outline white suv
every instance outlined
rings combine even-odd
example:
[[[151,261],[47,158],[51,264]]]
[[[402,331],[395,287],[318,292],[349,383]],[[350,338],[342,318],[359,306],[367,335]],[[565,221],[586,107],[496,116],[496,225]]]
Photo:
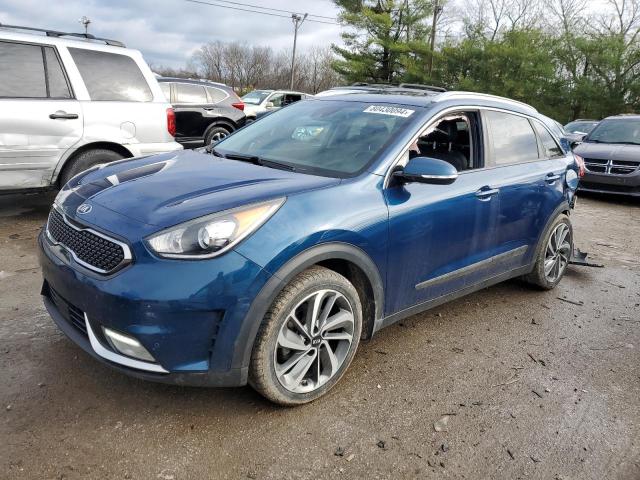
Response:
[[[92,166],[124,158],[178,150],[183,148],[174,141],[175,117],[172,109],[140,52],[126,48],[118,42],[82,34],[73,34],[20,27],[13,27],[0,24],[0,192],[62,185],[77,173]],[[40,34],[20,33],[19,30],[34,30]]]

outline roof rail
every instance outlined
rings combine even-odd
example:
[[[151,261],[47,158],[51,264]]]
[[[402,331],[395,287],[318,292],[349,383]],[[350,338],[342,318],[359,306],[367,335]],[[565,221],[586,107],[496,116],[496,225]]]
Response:
[[[440,92],[446,92],[447,90],[446,88],[442,87],[427,85],[421,84],[405,83],[401,83],[397,86],[400,88],[405,88],[421,90],[426,90]]]
[[[4,24],[0,23],[0,28],[14,29],[46,33],[46,36],[59,38],[60,37],[74,37],[83,38],[89,40],[99,41],[111,46],[125,47],[124,43],[114,40],[94,36],[94,35],[86,33],[82,33],[64,32],[37,28]]]
[[[448,91],[437,96],[435,101],[441,101],[457,97],[463,97],[467,96],[487,98],[488,99],[492,99],[514,104],[537,112],[536,108],[526,103],[508,98],[495,95],[482,93],[462,91]]]

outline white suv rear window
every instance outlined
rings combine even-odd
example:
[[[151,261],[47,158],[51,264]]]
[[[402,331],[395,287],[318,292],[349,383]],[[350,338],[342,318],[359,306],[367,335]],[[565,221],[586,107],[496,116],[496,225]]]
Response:
[[[128,56],[92,50],[73,48],[68,48],[87,87],[91,100],[106,101],[123,101],[146,102],[153,100],[153,95],[142,73],[133,59]]]

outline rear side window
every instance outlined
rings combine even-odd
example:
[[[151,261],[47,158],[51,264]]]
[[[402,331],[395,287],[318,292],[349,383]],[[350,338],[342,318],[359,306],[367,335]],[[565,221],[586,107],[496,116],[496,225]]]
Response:
[[[563,152],[549,132],[539,122],[535,121],[533,123],[542,143],[545,158],[557,157],[563,155]]]
[[[123,101],[146,102],[153,100],[152,93],[142,73],[133,59],[129,56],[85,49],[68,48],[80,72],[92,100],[105,101]]]
[[[207,87],[206,89],[209,103],[219,103],[225,99],[229,96],[223,90],[213,87]]]
[[[71,94],[68,83],[59,60],[56,53],[52,47],[44,47],[46,66],[46,70],[49,88],[49,96],[52,98],[62,98],[64,99],[71,98]]]
[[[538,149],[537,140],[528,118],[502,112],[490,111],[485,112],[489,125],[490,137],[490,142],[492,146],[492,159],[494,165],[502,165],[518,163],[530,161],[538,159]]]
[[[19,98],[47,98],[47,92],[42,47],[35,45],[29,45],[7,42],[0,42],[0,97]]]
[[[206,92],[204,86],[189,84],[177,83],[175,84],[176,98],[176,103],[201,104],[207,104],[207,99]]]

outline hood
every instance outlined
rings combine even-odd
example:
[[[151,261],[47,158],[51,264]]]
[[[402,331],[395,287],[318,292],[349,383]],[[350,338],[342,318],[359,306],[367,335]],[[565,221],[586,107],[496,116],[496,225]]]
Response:
[[[583,142],[574,149],[574,153],[584,158],[608,160],[637,161],[640,160],[640,145],[608,144]]]
[[[90,204],[94,203],[137,221],[154,226],[167,227],[201,216],[256,202],[295,194],[340,183],[339,179],[329,178],[279,170],[238,161],[224,159],[208,154],[186,150],[178,153],[158,155],[135,160],[124,161],[91,171],[79,179],[79,185],[73,186],[74,193]]]

